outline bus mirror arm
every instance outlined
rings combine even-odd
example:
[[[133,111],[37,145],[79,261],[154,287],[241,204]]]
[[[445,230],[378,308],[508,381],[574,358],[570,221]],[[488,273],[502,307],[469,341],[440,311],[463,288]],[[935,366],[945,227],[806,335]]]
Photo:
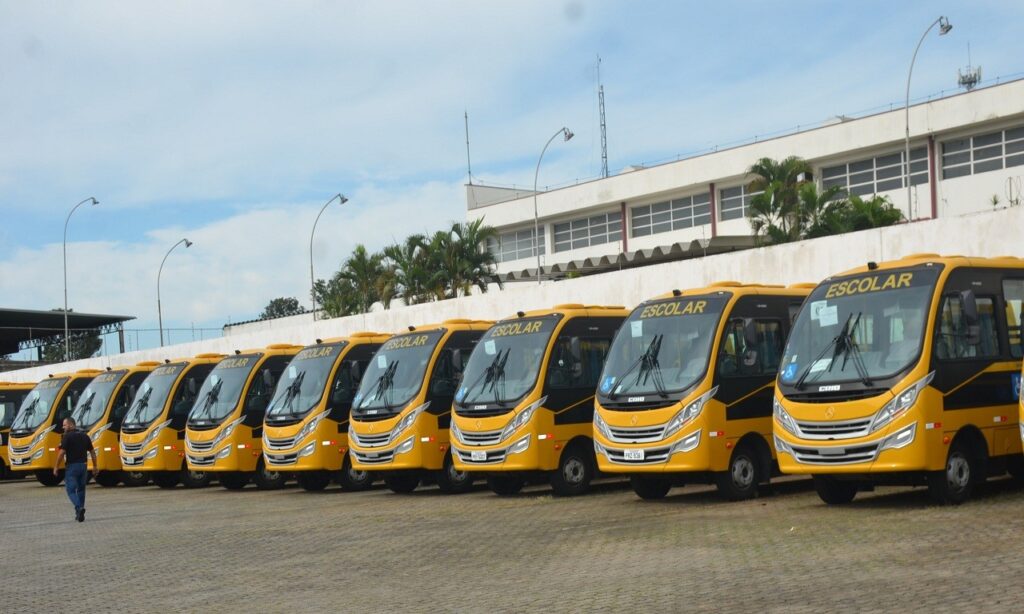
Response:
[[[195,396],[197,392],[197,383],[195,377],[190,377],[186,380],[187,382],[187,390],[191,396]]]
[[[264,369],[262,372],[262,378],[263,382],[268,389],[272,389],[274,387],[275,381],[273,374],[269,369]]]
[[[357,384],[361,381],[362,375],[362,371],[359,361],[351,361],[349,369],[350,379],[352,383],[353,388],[357,387]]]
[[[966,325],[966,342],[970,345],[976,345],[980,343],[980,330],[977,300],[973,290],[968,289],[960,292],[960,297],[962,312]]]

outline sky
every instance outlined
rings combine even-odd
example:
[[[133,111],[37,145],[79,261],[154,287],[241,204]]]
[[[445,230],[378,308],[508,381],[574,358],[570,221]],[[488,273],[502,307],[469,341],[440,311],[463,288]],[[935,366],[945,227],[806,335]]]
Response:
[[[292,296],[309,305],[310,230],[323,202],[342,192],[350,202],[328,207],[317,227],[312,253],[318,279],[329,276],[358,243],[373,251],[415,232],[432,232],[465,219],[467,166],[464,113],[468,113],[473,181],[530,187],[539,150],[556,130],[568,125],[577,138],[553,144],[544,157],[541,186],[565,185],[599,176],[601,167],[596,58],[605,92],[610,171],[642,164],[902,101],[911,54],[925,28],[943,13],[955,26],[949,35],[928,34],[914,67],[911,98],[956,89],[956,71],[972,59],[987,79],[1024,73],[1024,3],[1012,1],[758,2],[529,1],[247,2],[240,1],[76,2],[0,0],[0,307],[50,310],[63,305],[62,242],[66,215],[77,202],[94,195],[101,204],[81,206],[70,219],[67,238],[69,307],[77,311],[135,316],[127,329],[157,328],[157,270],[168,249],[185,236],[195,243],[171,252],[160,276],[165,328],[212,328],[257,317],[272,297]],[[144,348],[156,344],[156,333],[137,334]]]

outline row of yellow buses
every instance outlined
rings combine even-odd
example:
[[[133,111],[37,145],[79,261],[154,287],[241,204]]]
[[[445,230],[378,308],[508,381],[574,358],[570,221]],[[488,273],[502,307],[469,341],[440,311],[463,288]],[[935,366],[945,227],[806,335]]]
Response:
[[[52,474],[62,417],[72,415],[96,443],[101,483],[203,486],[215,479],[227,489],[281,487],[292,475],[305,490],[322,490],[335,481],[345,490],[363,490],[379,479],[394,492],[409,492],[428,482],[448,493],[465,492],[479,479],[498,495],[512,495],[529,483],[548,481],[556,496],[582,495],[599,474],[626,476],[639,498],[658,499],[680,484],[711,483],[728,499],[749,499],[779,473],[810,475],[823,502],[848,503],[858,492],[884,484],[923,485],[938,502],[964,502],[988,475],[1024,475],[1024,405],[1020,405],[1024,261],[1010,257],[984,259],[920,254],[844,272],[815,285],[775,286],[720,281],[703,288],[674,290],[633,308],[571,304],[516,314],[500,321],[454,320],[408,328],[399,334],[359,333],[303,347],[289,344],[106,370],[53,375],[34,386],[0,384],[0,427],[10,426],[4,461],[14,472],[33,472],[44,485],[60,483]]]

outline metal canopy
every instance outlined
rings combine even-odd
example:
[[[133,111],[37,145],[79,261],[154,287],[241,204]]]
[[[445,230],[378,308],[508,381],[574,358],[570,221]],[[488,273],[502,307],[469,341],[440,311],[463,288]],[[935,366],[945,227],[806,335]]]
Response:
[[[740,235],[738,236],[719,236],[708,240],[706,246],[697,240],[612,255],[576,260],[540,267],[540,279],[561,279],[571,275],[587,275],[677,260],[688,259],[729,252],[748,249],[755,247],[754,236]],[[537,281],[537,268],[529,268],[505,273],[500,276],[504,282]]]
[[[62,336],[64,329],[64,311],[54,311],[25,310],[0,308],[0,356],[14,353],[20,350],[45,345]],[[129,316],[68,312],[68,327],[73,337],[75,332],[92,331],[109,332],[121,328],[123,323],[136,318]]]

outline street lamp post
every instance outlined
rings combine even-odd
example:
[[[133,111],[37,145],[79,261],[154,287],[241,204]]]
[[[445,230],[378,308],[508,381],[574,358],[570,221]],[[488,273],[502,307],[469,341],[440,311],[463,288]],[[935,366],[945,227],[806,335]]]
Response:
[[[160,345],[162,348],[164,344],[164,340],[162,324],[162,308],[160,294],[160,282],[163,266],[171,252],[180,244],[184,243],[186,248],[191,247],[194,243],[184,238],[172,246],[165,255],[158,270],[157,292],[158,296],[158,316],[160,336]]]
[[[64,357],[65,361],[69,361],[70,351],[70,345],[68,319],[67,280],[67,268],[66,249],[68,224],[72,215],[76,209],[87,202],[90,202],[94,206],[100,202],[92,196],[83,200],[74,206],[68,214],[66,220],[64,228],[63,249],[63,270],[64,292],[64,325],[65,353]]]
[[[569,141],[574,135],[572,131],[565,126],[554,133],[544,146],[538,160],[535,172],[533,191],[534,216],[535,222],[533,242],[537,265],[537,280],[539,285],[541,282],[541,270],[540,247],[539,224],[537,201],[537,183],[540,165],[547,148],[559,134],[562,134],[565,142]]]
[[[938,24],[940,27],[939,36],[947,34],[953,27],[945,16],[941,16],[933,22],[929,26],[922,35],[915,49],[908,73],[906,88],[905,111],[905,157],[904,162],[905,174],[908,202],[908,221],[913,218],[912,192],[911,188],[910,151],[909,106],[909,99],[911,78],[914,65],[919,50],[928,33]]]
[[[349,201],[344,195],[339,193],[330,198],[323,206],[317,216],[311,231],[310,242],[310,270],[311,294],[313,319],[316,320],[316,311],[317,309],[315,291],[315,283],[313,263],[313,242],[316,226],[321,216],[326,209],[335,199],[339,199],[339,204],[343,204]]]

